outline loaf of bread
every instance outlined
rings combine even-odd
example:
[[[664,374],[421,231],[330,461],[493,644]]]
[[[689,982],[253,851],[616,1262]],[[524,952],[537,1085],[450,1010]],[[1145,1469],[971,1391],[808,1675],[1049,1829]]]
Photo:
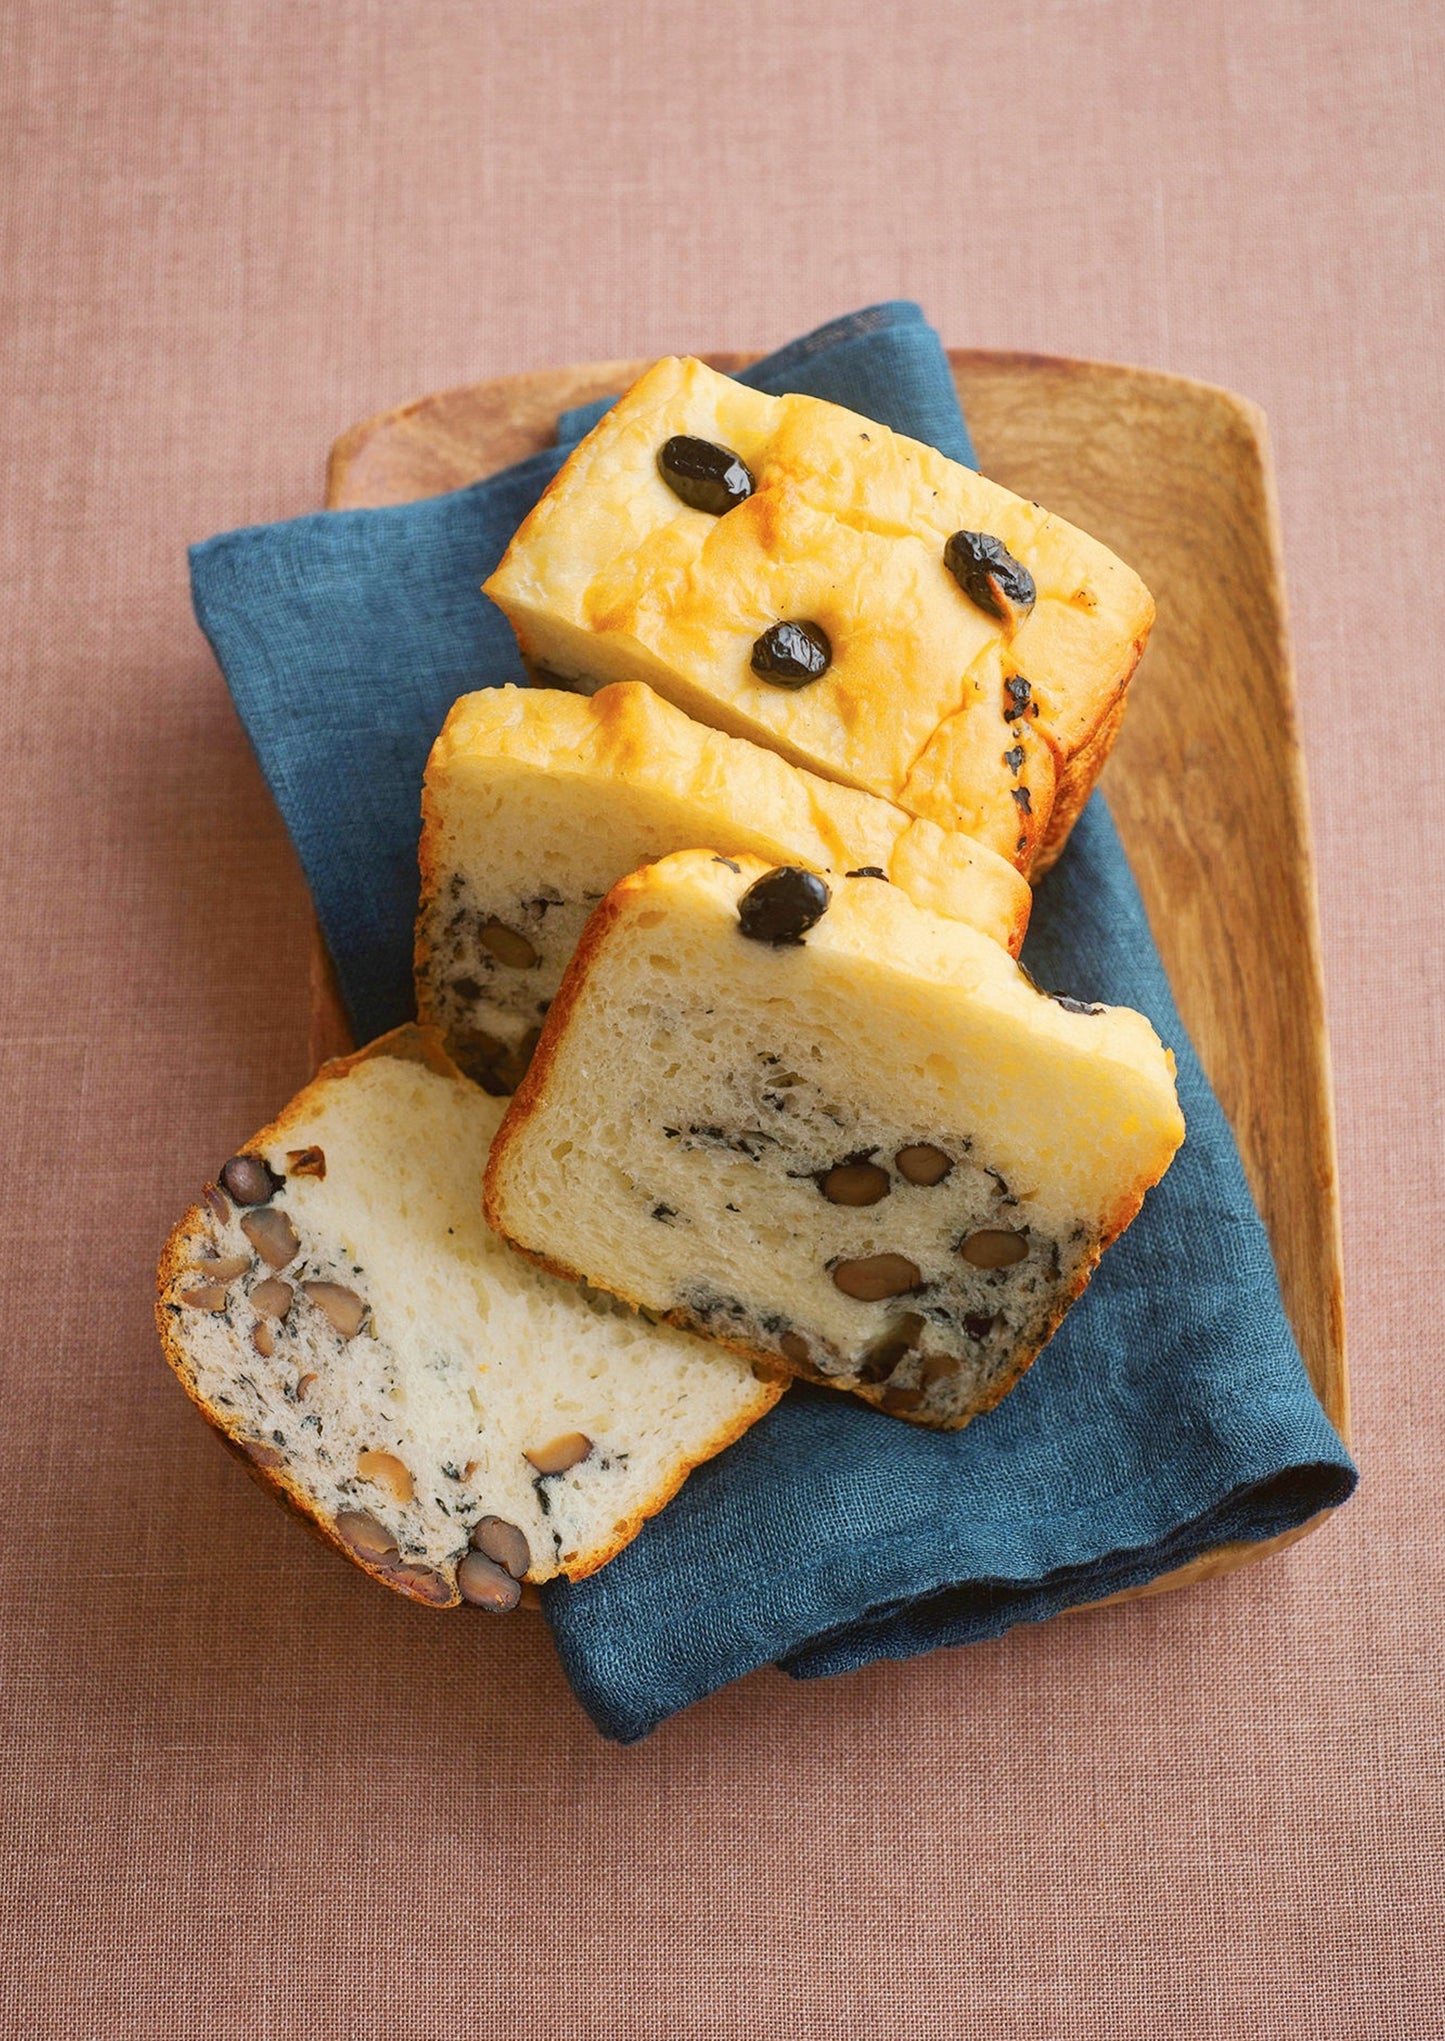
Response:
[[[1153,603],[1140,578],[1093,538],[930,448],[812,397],[766,397],[691,359],[667,358],[646,373],[576,449],[519,531],[485,589],[511,620],[532,673],[588,690],[613,680],[645,681],[696,719],[775,750],[794,763],[973,837],[1035,875],[1056,856],[1106,757],[1123,711],[1126,687],[1152,624]]]
[[[1016,953],[1028,919],[1030,889],[1012,865],[966,836],[911,817],[877,798],[805,773],[765,749],[698,724],[640,683],[608,685],[590,698],[553,690],[507,687],[465,696],[454,707],[430,756],[424,790],[416,980],[420,1018],[443,1029],[450,1055],[495,1095],[513,1091],[588,915],[619,877],[668,853],[702,843],[835,872],[874,869],[938,912],[964,920]]]
[[[719,1451],[775,1403],[781,1386],[710,1342],[649,1322],[612,1301],[536,1273],[489,1231],[481,1216],[482,1169],[503,1108],[455,1071],[428,1030],[403,1029],[324,1072],[234,1158],[174,1231],[161,1258],[157,1315],[165,1353],[194,1402],[259,1475],[364,1569],[400,1593],[433,1605],[515,1606],[525,1581],[582,1577],[606,1563],[675,1492],[691,1468]]]
[[[491,1155],[485,1184],[488,1220],[540,1266],[608,1290],[759,1360],[846,1390],[918,1423],[954,1429],[996,1403],[1029,1365],[1171,1159],[1183,1135],[1170,1055],[1141,1015],[1044,995],[1000,946],[871,877],[839,878],[694,849],[622,879],[587,926]]]

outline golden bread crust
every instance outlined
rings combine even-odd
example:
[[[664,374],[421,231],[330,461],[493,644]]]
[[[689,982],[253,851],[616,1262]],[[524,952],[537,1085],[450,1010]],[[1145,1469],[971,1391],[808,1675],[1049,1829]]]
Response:
[[[618,678],[646,681],[695,718],[764,745],[820,775],[876,793],[942,825],[966,830],[1026,871],[1052,851],[1051,807],[1062,790],[1075,814],[1104,755],[1093,746],[1151,629],[1154,603],[1142,581],[1094,539],[928,448],[838,407],[805,397],[765,398],[694,361],[668,358],[645,374],[573,453],[517,533],[485,590],[507,613],[529,662],[592,686]],[[754,492],[719,518],[686,507],[657,475],[658,446],[681,431],[733,449],[754,473]],[[946,539],[957,529],[990,533],[1034,576],[1034,607],[993,618],[961,592],[942,562]],[[804,616],[822,625],[834,646],[830,669],[797,692],[760,683],[747,668],[752,639],[776,621]],[[1033,731],[1058,754],[1057,788],[1033,758]],[[1022,711],[1000,691],[1019,676],[1031,682],[1032,700]],[[1026,759],[1005,769],[1022,741]]]
[[[649,867],[618,880],[588,920],[554,998],[531,1059],[493,1141],[483,1178],[483,1215],[488,1225],[532,1264],[557,1277],[577,1283],[587,1279],[580,1273],[520,1244],[504,1221],[500,1187],[509,1152],[540,1105],[548,1078],[584,988],[593,961],[605,945],[611,930],[620,922],[632,897],[646,888]],[[622,1299],[636,1309],[641,1308],[633,1298]]]
[[[1121,682],[1115,699],[1085,744],[1066,763],[1061,773],[1046,832],[1030,867],[1030,880],[1034,885],[1055,865],[1065,846],[1072,829],[1094,789],[1116,741],[1126,709],[1128,687],[1144,645],[1136,646],[1134,661]]]

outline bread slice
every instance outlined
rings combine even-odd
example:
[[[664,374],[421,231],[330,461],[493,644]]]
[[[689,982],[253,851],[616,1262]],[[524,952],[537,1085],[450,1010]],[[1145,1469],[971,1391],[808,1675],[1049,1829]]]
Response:
[[[1140,1014],[1047,997],[996,944],[869,878],[837,879],[691,850],[620,881],[588,926],[491,1154],[485,1185],[488,1220],[541,1266],[597,1285],[750,1356],[853,1392],[917,1423],[954,1429],[997,1402],[1030,1364],[1183,1139],[1170,1055]]]
[[[587,689],[627,678],[647,682],[696,719],[773,749],[794,763],[982,841],[1028,873],[1052,862],[1106,757],[1122,713],[1125,689],[1152,625],[1154,603],[1140,578],[1096,540],[984,477],[870,420],[808,396],[766,397],[691,359],[667,358],[646,373],[576,449],[515,536],[485,590],[510,618],[531,668]]]
[[[771,1407],[781,1390],[740,1359],[529,1269],[484,1225],[479,1204],[483,1165],[503,1109],[453,1068],[430,1033],[409,1027],[326,1069],[226,1167],[172,1234],[161,1259],[157,1316],[166,1356],[199,1409],[277,1492],[377,1579],[420,1602],[511,1607],[526,1581],[585,1577],[620,1550],[687,1477]]]
[[[885,802],[798,770],[768,750],[704,727],[638,683],[623,683],[588,698],[555,690],[508,687],[468,695],[456,703],[431,753],[424,788],[416,975],[419,1017],[443,1029],[450,1054],[468,1073],[497,1095],[513,1091],[588,915],[616,880],[643,863],[701,842],[830,871],[876,868],[924,904],[968,922],[1016,953],[1031,905],[1028,885],[1011,865],[968,837],[910,817]]]

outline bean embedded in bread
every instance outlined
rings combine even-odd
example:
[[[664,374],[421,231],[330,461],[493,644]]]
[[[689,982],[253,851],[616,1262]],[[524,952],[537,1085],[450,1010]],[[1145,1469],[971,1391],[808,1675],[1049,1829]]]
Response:
[[[837,406],[804,396],[767,397],[691,359],[666,358],[646,373],[577,447],[514,538],[485,590],[507,614],[530,666],[588,691],[613,681],[642,680],[698,720],[770,748],[800,766],[974,837],[1035,875],[1054,860],[1107,755],[1155,610],[1141,579],[1094,538],[930,448]]]
[[[721,1449],[776,1401],[779,1384],[759,1381],[746,1361],[528,1268],[484,1224],[480,1209],[481,1172],[503,1108],[453,1069],[428,1030],[404,1029],[324,1072],[225,1167],[173,1233],[162,1258],[157,1316],[167,1357],[203,1413],[263,1476],[367,1571],[417,1601],[505,1610],[520,1600],[520,1583],[587,1575],[620,1549],[698,1463]]]
[[[1006,861],[957,832],[911,818],[883,801],[802,772],[768,751],[697,724],[642,685],[609,686],[591,699],[554,690],[506,688],[482,691],[456,703],[433,750],[426,773],[421,854],[423,889],[415,953],[421,1019],[442,1028],[453,1057],[494,1096],[514,1092],[587,917],[615,881],[641,864],[700,842],[823,870],[868,869],[943,913],[958,917],[1017,952],[1030,905],[1027,883]]]
[[[493,1150],[486,1182],[487,1216],[526,1254],[750,1355],[844,1389],[919,1423],[954,1428],[995,1404],[1032,1361],[1183,1138],[1170,1055],[1140,1014],[1046,996],[998,946],[866,877],[830,879],[695,850],[665,859],[616,885],[587,930]]]

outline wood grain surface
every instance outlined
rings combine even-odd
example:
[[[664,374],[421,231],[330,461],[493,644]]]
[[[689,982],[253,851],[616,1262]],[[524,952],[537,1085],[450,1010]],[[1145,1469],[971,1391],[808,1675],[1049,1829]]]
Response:
[[[984,472],[1094,533],[1139,571],[1156,596],[1159,618],[1129,697],[1130,708],[1102,782],[1133,866],[1183,1018],[1237,1137],[1248,1180],[1269,1232],[1289,1318],[1322,1405],[1346,1439],[1350,1437],[1334,1116],[1319,953],[1315,883],[1274,492],[1264,415],[1233,393],[1182,378],[1107,363],[951,349],[955,379]],[[637,359],[538,371],[430,396],[352,427],[331,449],[327,507],[350,508],[409,501],[464,485],[553,442],[559,410],[626,387],[649,364]],[[1249,1564],[1307,1534],[1324,1516],[1277,1540],[1226,1545],[1115,1600],[1162,1592]],[[352,1046],[320,935],[313,952],[312,1054],[317,1063]],[[755,356],[711,354],[714,367],[734,372]]]

